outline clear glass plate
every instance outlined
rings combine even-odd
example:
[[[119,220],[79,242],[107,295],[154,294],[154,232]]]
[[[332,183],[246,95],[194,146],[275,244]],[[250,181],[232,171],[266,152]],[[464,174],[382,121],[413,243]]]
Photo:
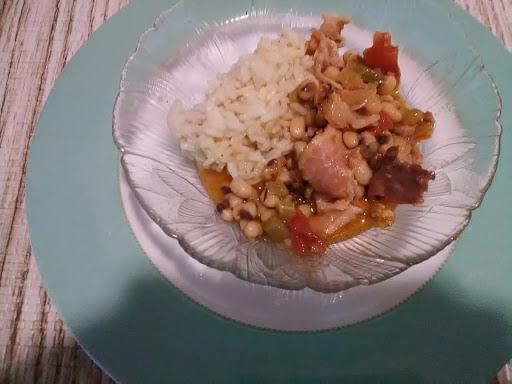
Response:
[[[485,70],[482,61],[457,26],[449,21],[444,23],[453,27],[449,32],[433,29],[432,20],[448,18],[438,6],[425,7],[428,14],[416,14],[407,1],[386,2],[350,1],[342,5],[327,1],[320,6],[303,1],[296,2],[292,11],[276,1],[254,2],[251,9],[240,9],[235,2],[228,2],[207,17],[196,0],[181,1],[161,16],[152,28],[142,36],[136,51],[126,64],[114,112],[113,133],[130,186],[147,213],[168,235],[176,238],[189,255],[210,267],[231,272],[245,281],[288,289],[310,288],[322,292],[336,292],[361,284],[371,284],[387,279],[432,256],[452,242],[468,224],[472,210],[478,207],[493,177],[498,159],[501,128],[499,124],[500,100],[492,80]],[[187,108],[205,99],[207,80],[228,69],[242,54],[252,52],[262,36],[274,36],[286,26],[306,35],[312,26],[321,25],[320,14],[326,11],[342,12],[354,20],[344,31],[347,41],[346,47],[360,51],[371,44],[372,33],[376,30],[389,30],[401,49],[402,91],[409,105],[433,112],[437,122],[434,134],[422,147],[425,168],[436,171],[436,180],[431,183],[423,204],[418,206],[405,205],[397,207],[395,224],[386,229],[374,228],[356,237],[330,246],[323,256],[298,259],[290,252],[266,243],[246,239],[234,225],[226,223],[216,216],[213,203],[207,195],[199,179],[194,163],[182,155],[179,144],[167,125],[167,117],[171,104],[179,98]],[[411,7],[411,12],[400,12],[401,18],[392,17],[393,7]],[[187,36],[186,40],[176,41],[174,35]],[[204,29],[197,31],[198,17]],[[371,20],[382,20],[378,26]]]

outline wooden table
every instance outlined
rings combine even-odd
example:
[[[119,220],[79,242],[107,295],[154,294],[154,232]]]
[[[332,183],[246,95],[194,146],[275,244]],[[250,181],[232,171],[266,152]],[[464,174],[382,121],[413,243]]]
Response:
[[[0,382],[30,383],[34,382],[83,383],[110,382],[109,378],[90,359],[80,347],[66,328],[49,299],[43,286],[31,252],[25,216],[24,196],[26,163],[32,134],[44,103],[56,79],[66,64],[81,45],[96,29],[131,0],[0,0]],[[463,7],[476,17],[506,46],[512,46],[512,0],[455,0]]]

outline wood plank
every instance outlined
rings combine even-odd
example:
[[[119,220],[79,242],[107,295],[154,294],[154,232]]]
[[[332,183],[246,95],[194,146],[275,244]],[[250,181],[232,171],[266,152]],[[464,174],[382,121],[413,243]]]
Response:
[[[109,378],[100,371],[80,348],[65,327],[48,299],[31,256],[25,219],[25,210],[23,202],[25,175],[25,166],[30,138],[41,109],[59,73],[75,52],[92,32],[123,5],[127,4],[128,0],[48,1],[6,1],[0,10],[0,103],[2,107],[0,116],[0,304],[2,311],[0,333],[0,382],[110,382]]]
[[[57,77],[65,65],[88,37],[102,24],[131,0],[0,0],[0,382],[20,382],[67,383],[71,382],[106,383],[111,381],[88,357],[75,341],[60,319],[43,286],[30,250],[23,198],[25,185],[25,169],[30,140],[41,109]],[[506,45],[512,45],[512,0],[455,0],[458,4],[467,10],[481,22]]]

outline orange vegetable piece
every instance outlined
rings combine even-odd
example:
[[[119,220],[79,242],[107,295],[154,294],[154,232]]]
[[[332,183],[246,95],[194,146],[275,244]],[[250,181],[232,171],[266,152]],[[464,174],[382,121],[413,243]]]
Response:
[[[393,72],[398,80],[400,79],[400,70],[398,64],[398,47],[391,44],[391,34],[388,32],[375,32],[373,39],[373,46],[364,50],[363,55],[364,64],[372,68],[380,68],[383,73]]]

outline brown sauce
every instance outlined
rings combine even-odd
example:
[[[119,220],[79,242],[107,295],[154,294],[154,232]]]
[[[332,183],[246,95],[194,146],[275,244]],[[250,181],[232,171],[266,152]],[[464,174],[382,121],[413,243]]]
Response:
[[[207,192],[210,197],[216,204],[222,202],[226,194],[223,190],[223,187],[229,187],[230,183],[232,179],[231,175],[226,171],[219,172],[211,169],[204,168],[196,164],[198,171],[200,179]]]
[[[375,202],[367,200],[362,200],[361,201],[354,203],[365,211],[359,215],[353,220],[335,233],[327,237],[325,240],[328,244],[332,244],[349,239],[358,235],[365,231],[374,227],[386,227],[392,224],[380,218],[374,218],[371,214],[376,204],[384,205],[386,209],[394,210],[396,204],[381,202]]]

